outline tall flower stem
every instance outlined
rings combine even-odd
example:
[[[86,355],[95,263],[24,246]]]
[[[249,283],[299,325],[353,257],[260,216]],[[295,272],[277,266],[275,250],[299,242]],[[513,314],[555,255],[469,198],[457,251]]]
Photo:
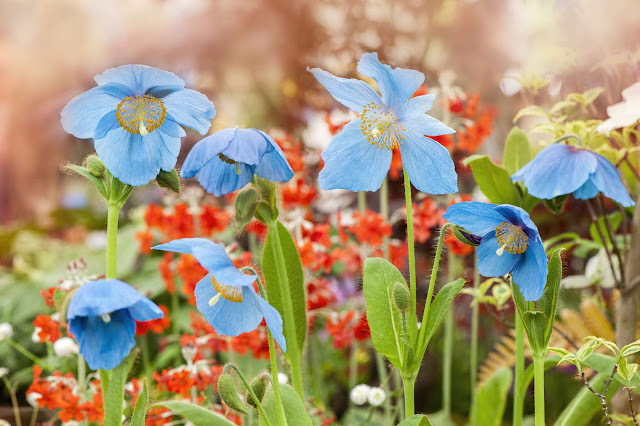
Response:
[[[451,415],[451,394],[452,388],[451,384],[452,378],[452,368],[454,315],[453,304],[452,305],[445,316],[445,335],[443,355],[443,382],[442,386],[443,394],[443,410],[445,413],[447,419],[449,419]],[[455,263],[456,259],[452,251],[447,252],[447,281],[453,281]]]
[[[479,317],[479,303],[474,303],[472,307],[471,330],[470,359],[470,379],[471,401],[471,406],[473,406],[475,399],[475,391],[477,380],[478,358],[478,339]],[[474,262],[474,276],[473,287],[477,290],[480,284],[480,276],[477,267],[477,262]]]
[[[358,204],[358,208],[361,213],[364,213],[366,209],[367,205],[366,191],[359,191],[357,195]]]
[[[106,270],[106,279],[117,278],[117,244],[118,222],[119,213],[121,209],[120,205],[114,202],[110,201],[108,205],[107,230]]]
[[[403,377],[404,402],[405,412],[405,419],[410,417],[415,414],[415,410],[414,403],[415,399],[414,395],[415,377]]]
[[[278,424],[281,426],[286,426],[287,423],[281,397],[280,386],[278,375],[277,360],[277,355],[273,336],[268,326],[267,325],[267,330],[269,349],[269,354],[272,380],[272,384],[276,405],[278,408]],[[244,267],[243,270],[247,270],[254,274],[257,278],[260,294],[266,301],[267,298],[265,288],[259,275],[256,270],[251,267]]]
[[[30,360],[35,364],[39,365],[41,362],[39,358],[30,351],[15,341],[13,338],[10,337],[6,339],[7,343],[14,349],[19,352]]]
[[[283,253],[282,246],[276,220],[268,223],[269,234],[273,239],[272,247],[276,265],[277,274],[281,281],[281,288],[284,312],[286,323],[290,329],[289,334],[292,338],[287,340],[288,349],[293,387],[304,401],[304,389],[300,355],[297,338],[295,325],[296,325],[291,294],[286,265]]]
[[[514,391],[513,412],[513,417],[512,422],[514,426],[522,426],[523,416],[524,397],[523,392],[524,366],[524,330],[522,321],[517,311],[515,314],[515,327],[516,335],[515,344],[516,348],[515,371]]]
[[[8,391],[9,391],[11,401],[14,413],[15,420],[17,426],[21,426],[22,424],[18,402],[16,394],[15,389],[5,374],[2,378]]]
[[[389,217],[389,210],[388,187],[388,179],[389,178],[385,177],[382,182],[380,189],[380,213],[384,220],[387,221]],[[383,252],[386,259],[389,260],[389,239],[385,236],[382,241],[383,241]]]
[[[349,389],[353,389],[357,384],[358,362],[358,342],[354,339],[351,345],[350,357],[349,362],[348,379],[348,383]]]
[[[416,284],[415,257],[415,245],[413,233],[413,217],[412,206],[411,183],[405,168],[403,168],[403,174],[405,190],[405,198],[407,221],[407,233],[408,255],[410,278],[410,312],[414,320],[417,321],[416,316],[416,293],[417,295]],[[429,306],[429,300],[426,305]]]
[[[384,384],[389,389],[389,376],[385,362],[382,356],[376,351],[375,352],[376,363],[380,384]],[[384,409],[384,424],[390,424],[393,422],[391,418],[391,396],[385,398],[383,409]]]
[[[535,426],[545,426],[545,414],[544,391],[544,356],[538,356],[534,354],[533,359],[534,366],[535,406]]]

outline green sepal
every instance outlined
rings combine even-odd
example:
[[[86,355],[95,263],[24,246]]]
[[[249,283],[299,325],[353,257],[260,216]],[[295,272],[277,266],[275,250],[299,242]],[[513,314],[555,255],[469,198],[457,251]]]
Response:
[[[243,230],[246,225],[253,219],[259,202],[257,191],[253,188],[249,188],[243,191],[242,191],[236,196],[234,204],[235,210],[235,217],[236,227],[238,231]]]
[[[79,175],[85,178],[95,186],[96,188],[105,199],[108,199],[108,192],[103,179],[92,174],[87,168],[73,164],[68,164],[63,167],[63,169],[75,174]]]
[[[168,172],[161,169],[156,178],[156,181],[159,186],[163,188],[166,188],[174,192],[179,194],[181,191],[181,185],[180,176],[175,168]]]

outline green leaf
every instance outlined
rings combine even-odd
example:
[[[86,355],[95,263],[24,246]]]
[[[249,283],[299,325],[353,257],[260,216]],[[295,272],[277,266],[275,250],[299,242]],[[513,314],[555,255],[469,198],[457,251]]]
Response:
[[[66,164],[64,168],[85,178],[91,182],[105,199],[108,199],[108,195],[103,179],[95,176],[89,170],[84,167],[73,164]]]
[[[546,347],[550,339],[553,329],[553,324],[555,319],[557,307],[557,303],[563,271],[562,259],[561,258],[562,249],[555,251],[551,257],[548,264],[548,269],[547,282],[541,298],[538,300],[538,309],[545,315],[547,320],[544,335],[544,346]]]
[[[601,238],[600,239],[600,233],[604,236],[608,246],[613,245],[609,236],[606,223],[604,217],[600,216],[596,222],[591,223],[589,230],[592,239],[599,244],[604,245]],[[621,212],[617,211],[607,216],[612,229],[612,232],[616,232],[620,225],[622,221],[622,217]],[[598,227],[599,228],[601,233],[598,232]]]
[[[400,312],[393,304],[392,291],[395,283],[407,283],[401,273],[393,264],[382,258],[367,258],[364,263],[363,286],[369,325],[374,346],[378,353],[386,357],[395,367],[402,368],[402,344],[401,339],[402,331],[401,327],[402,319]]]
[[[147,380],[145,378],[142,393],[138,396],[131,420],[131,426],[145,426],[146,414],[149,402],[149,392]]]
[[[413,367],[415,374],[419,369],[423,358],[430,340],[435,333],[450,307],[453,300],[463,287],[465,282],[462,277],[457,280],[447,284],[439,291],[432,303],[427,320],[422,320],[421,328],[426,326],[424,337],[421,342],[422,346],[417,348],[418,352],[416,363]]]
[[[592,424],[591,420],[594,415],[602,412],[601,400],[585,387],[583,387],[561,414],[554,425],[557,426],[584,426]],[[610,372],[600,372],[589,382],[592,388],[601,393],[605,383],[610,376]],[[606,400],[609,400],[616,392],[621,385],[616,381],[613,381],[608,388]]]
[[[311,426],[313,423],[306,409],[305,404],[292,386],[285,384],[281,384],[280,389],[281,397],[286,419],[289,425]],[[264,409],[272,425],[278,425],[278,416],[277,412],[278,408],[275,401],[275,395],[271,386],[269,386],[262,403]],[[261,415],[259,425],[266,425]]]
[[[285,313],[282,296],[281,281],[277,272],[276,260],[273,249],[273,238],[270,229],[265,242],[262,261],[262,268],[266,282],[266,289],[269,303],[279,311],[283,318],[283,323],[284,334],[287,342],[292,341],[295,333],[299,355],[302,351],[306,335],[307,326],[304,278],[304,273],[297,248],[289,232],[282,223],[277,222],[278,233],[282,248],[289,285],[289,291],[293,307],[295,324],[288,324]],[[290,347],[285,355],[290,360]]]
[[[122,415],[124,395],[124,389],[127,377],[130,370],[137,355],[137,351],[135,348],[122,362],[118,367],[108,371],[100,370],[101,381],[105,375],[108,377],[104,402],[105,418],[104,425],[111,426],[121,425],[122,421]],[[103,393],[105,387],[103,385]]]
[[[513,374],[509,368],[503,367],[494,373],[489,380],[476,390],[476,396],[472,409],[470,423],[471,426],[501,426],[506,405],[508,393],[511,386]]]
[[[219,414],[208,410],[200,406],[192,404],[188,402],[180,401],[164,401],[153,406],[162,406],[167,408],[174,413],[183,417],[197,426],[234,426],[236,425]]]
[[[503,168],[493,163],[488,156],[474,156],[467,159],[466,163],[470,166],[475,179],[484,195],[493,203],[498,204],[510,204],[520,206],[521,202],[521,198],[517,188],[511,181],[509,172]]]
[[[398,426],[431,426],[431,424],[428,419],[426,415],[420,414],[416,414],[406,419],[397,425]]]
[[[621,350],[621,355],[625,357],[640,352],[640,340],[636,341],[624,346]]]
[[[258,199],[258,194],[256,190],[252,188],[249,188],[237,194],[234,204],[236,228],[241,231],[254,217],[259,200]]]
[[[531,160],[531,155],[529,142],[525,133],[518,127],[514,127],[507,137],[505,144],[503,158],[503,166],[507,171],[511,175],[519,170]]]
[[[546,354],[546,349],[548,341],[545,340],[545,332],[546,326],[549,320],[543,312],[537,311],[528,311],[523,313],[522,317],[523,323],[532,351],[535,356],[542,357]]]
[[[535,105],[530,105],[520,110],[513,119],[513,123],[517,122],[521,118],[525,116],[542,116],[548,118],[548,114],[542,107]]]

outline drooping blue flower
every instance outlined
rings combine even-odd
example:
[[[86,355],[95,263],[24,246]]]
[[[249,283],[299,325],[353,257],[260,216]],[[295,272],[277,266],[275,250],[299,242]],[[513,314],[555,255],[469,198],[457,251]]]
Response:
[[[527,301],[536,301],[541,297],[546,283],[547,271],[547,257],[537,228],[526,212],[521,208],[506,204],[500,205],[478,202],[462,202],[451,205],[444,215],[445,219],[472,234],[481,237],[481,241],[477,249],[477,266],[480,274],[487,277],[499,277],[511,273],[513,281],[517,285]]]
[[[196,306],[214,328],[218,334],[230,336],[234,336],[255,330],[264,318],[269,329],[282,350],[286,353],[286,343],[283,333],[283,323],[280,313],[258,294],[253,285],[257,278],[255,275],[247,275],[237,269],[222,246],[204,238],[183,238],[152,247],[153,249],[179,253],[192,254],[209,273],[199,281],[195,288]]]
[[[180,148],[180,140],[186,133],[182,127],[188,127],[205,135],[215,114],[214,106],[205,95],[185,87],[185,82],[173,73],[142,65],[125,65],[110,69],[95,77],[97,86],[77,96],[68,103],[61,112],[61,122],[65,131],[79,138],[86,139],[93,138],[96,151],[111,173],[124,183],[136,186],[144,185],[157,176],[160,170],[171,171],[175,166]]]
[[[375,80],[382,96],[362,80],[339,78],[319,68],[308,69],[336,100],[361,115],[345,126],[343,130],[333,138],[329,146],[322,154],[325,164],[319,176],[319,184],[324,189],[347,189],[353,191],[377,191],[390,168],[393,150],[400,149],[402,162],[413,185],[422,192],[433,194],[443,194],[457,192],[457,176],[453,162],[446,148],[428,137],[454,133],[456,131],[424,113],[432,108],[435,95],[431,94],[410,98],[424,81],[425,77],[421,72],[409,69],[395,68],[380,63],[377,53],[364,53],[358,63],[357,70],[362,74]]]
[[[243,187],[250,182],[255,174],[267,180],[285,182],[290,180],[293,176],[293,172],[278,144],[265,132],[255,129],[227,128],[205,138],[198,142],[189,153],[182,168],[182,177],[190,178],[198,174],[198,181],[208,192],[218,196],[227,194]]]
[[[626,208],[635,205],[622,182],[618,171],[610,161],[601,155],[586,149],[559,143],[555,143],[545,148],[531,161],[513,175],[511,181],[522,181],[530,194],[540,199],[551,199],[561,195],[572,194],[579,199],[591,199],[601,192],[606,196],[616,201]]]
[[[81,354],[92,369],[102,369],[109,370],[117,367],[130,352],[135,345],[135,339],[136,321],[149,321],[165,316],[160,308],[129,285],[121,281],[113,279],[102,279],[86,283],[77,289],[71,300],[67,312],[67,317],[69,329],[79,343]]]

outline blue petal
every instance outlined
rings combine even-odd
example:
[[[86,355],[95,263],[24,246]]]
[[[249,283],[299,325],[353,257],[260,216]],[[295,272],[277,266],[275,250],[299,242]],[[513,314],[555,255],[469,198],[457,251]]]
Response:
[[[61,118],[61,123],[65,131],[79,138],[93,138],[97,127],[104,116],[115,110],[122,99],[130,95],[127,88],[116,84],[110,84],[102,87],[95,87],[73,98],[63,109],[60,114]]]
[[[361,119],[356,119],[347,124],[339,134],[333,137],[331,142],[321,155],[325,164],[319,175],[319,184],[324,190],[335,189],[347,189],[353,191],[375,191],[379,189],[384,178],[389,170],[392,157],[392,151],[384,148],[380,148],[368,142],[360,127]]]
[[[158,130],[167,135],[174,138],[180,138],[185,137],[186,133],[182,127],[171,118],[167,116],[164,121],[162,125],[156,130]]]
[[[137,303],[129,308],[128,309],[130,315],[137,321],[149,321],[165,317],[164,316],[164,313],[157,305],[147,298],[144,298]]]
[[[538,238],[538,229],[534,222],[531,220],[529,215],[526,211],[519,207],[508,204],[503,204],[495,207],[495,210],[507,219],[513,224],[525,228],[525,231],[530,238]]]
[[[591,199],[597,196],[600,191],[598,189],[593,182],[590,177],[582,186],[575,191],[573,193],[574,198],[584,200]]]
[[[254,129],[237,129],[231,142],[222,152],[225,156],[237,162],[244,163],[250,165],[257,165],[261,160],[267,151],[271,150],[271,145],[259,132]]]
[[[194,255],[200,264],[212,275],[223,284],[248,286],[254,283],[256,279],[256,275],[247,275],[238,270],[222,246],[204,238],[183,238],[152,247],[155,250],[160,250]]]
[[[591,175],[590,179],[597,188],[606,196],[616,201],[624,207],[632,207],[635,203],[630,197],[624,185],[621,180],[619,172],[611,162],[600,154],[594,153],[595,156],[598,162],[598,166],[595,173]]]
[[[210,277],[207,276],[198,283],[195,290],[196,304],[198,309],[205,317],[214,328],[218,334],[230,336],[236,336],[242,333],[249,332],[255,330],[263,319],[262,311],[256,310],[255,293],[252,288],[243,287],[243,302],[232,302],[222,297],[221,296],[214,306],[210,306],[209,302],[217,293],[212,285]]]
[[[260,311],[264,317],[267,325],[277,343],[281,348],[284,353],[287,350],[286,343],[283,333],[283,321],[279,312],[258,294],[255,294],[256,309]],[[251,286],[250,290],[255,291]]]
[[[185,83],[183,80],[172,73],[143,65],[124,65],[119,67],[106,70],[101,74],[95,76],[96,83],[101,86],[111,83],[117,83],[129,87],[135,95],[142,95],[146,94],[148,90],[156,86],[175,86],[184,87]]]
[[[275,182],[287,182],[293,177],[294,173],[286,159],[284,153],[277,143],[267,133],[257,130],[253,130],[259,133],[265,138],[271,148],[265,153],[257,167],[255,173],[265,179]]]
[[[101,139],[105,137],[108,132],[121,126],[117,119],[116,110],[114,110],[104,115],[96,127],[93,138],[97,139]]]
[[[359,113],[364,109],[364,106],[370,103],[380,104],[381,100],[379,96],[372,87],[360,80],[354,79],[349,79],[337,77],[328,72],[319,68],[307,69],[329,92],[336,100],[346,106],[346,107]]]
[[[113,279],[102,279],[82,284],[74,294],[70,302],[67,312],[67,318],[70,320],[76,317],[85,316],[98,316],[134,306],[145,297],[129,285],[121,281]]]
[[[513,282],[517,284],[526,301],[537,301],[542,295],[546,282],[548,270],[547,265],[547,257],[542,242],[538,240],[530,243],[529,247],[513,270],[512,273]]]
[[[402,121],[407,121],[424,114],[432,108],[435,95],[433,94],[426,94],[409,99],[405,104],[404,103],[398,112],[398,119]]]
[[[545,148],[530,162],[512,176],[512,181],[522,181],[530,194],[538,198],[551,199],[558,196],[572,193],[580,188],[597,168],[598,163],[594,155],[589,151],[558,143]]]
[[[437,142],[424,136],[421,132],[407,126],[407,130],[404,134],[406,138],[400,146],[402,162],[412,183],[418,190],[430,194],[445,194],[457,192],[457,176],[454,163],[447,149]]]
[[[198,181],[203,188],[208,192],[218,197],[222,196],[242,188],[252,180],[255,172],[256,166],[239,163],[240,174],[237,173],[236,165],[231,165],[223,161],[216,156],[207,163],[198,173]]]
[[[229,145],[235,136],[237,128],[228,128],[217,132],[200,140],[191,150],[187,156],[183,165],[181,173],[183,178],[190,178],[195,176],[204,165],[217,156]]]
[[[425,136],[437,136],[455,133],[456,131],[435,118],[425,114],[420,114],[403,123],[407,129]]]
[[[152,132],[145,136],[128,132],[122,128],[118,128],[111,131],[103,138],[95,141],[95,147],[96,151],[111,173],[124,183],[136,186],[147,184],[150,180],[155,179],[160,170],[171,171],[175,166],[180,149],[180,139],[171,137],[157,130]]]
[[[423,83],[425,78],[423,73],[416,70],[399,68],[392,68],[391,66],[380,63],[377,53],[364,53],[358,63],[357,69],[360,73],[375,79],[382,96],[383,103],[391,110],[397,114],[401,113],[404,104],[416,91]]]
[[[477,249],[477,261],[478,271],[482,276],[489,277],[501,277],[512,271],[520,259],[522,255],[518,254],[512,254],[505,250],[500,257],[496,252],[500,248],[495,233],[492,232],[485,235]]]
[[[183,89],[169,94],[162,99],[168,115],[175,121],[181,125],[195,130],[203,135],[207,133],[211,125],[211,121],[215,116],[216,112],[213,104],[205,95],[190,89]]]
[[[496,205],[482,202],[458,202],[449,207],[443,216],[444,219],[461,227],[470,233],[478,236],[482,236],[495,231],[495,228],[505,221],[505,217],[500,214],[495,210]]]
[[[110,322],[105,323],[101,317],[89,316],[77,317],[69,321],[69,329],[79,343],[79,352],[85,359],[91,369],[99,369],[110,370],[118,366],[130,352],[135,345],[134,335],[136,326],[134,320],[127,310],[119,310],[110,314]]]

